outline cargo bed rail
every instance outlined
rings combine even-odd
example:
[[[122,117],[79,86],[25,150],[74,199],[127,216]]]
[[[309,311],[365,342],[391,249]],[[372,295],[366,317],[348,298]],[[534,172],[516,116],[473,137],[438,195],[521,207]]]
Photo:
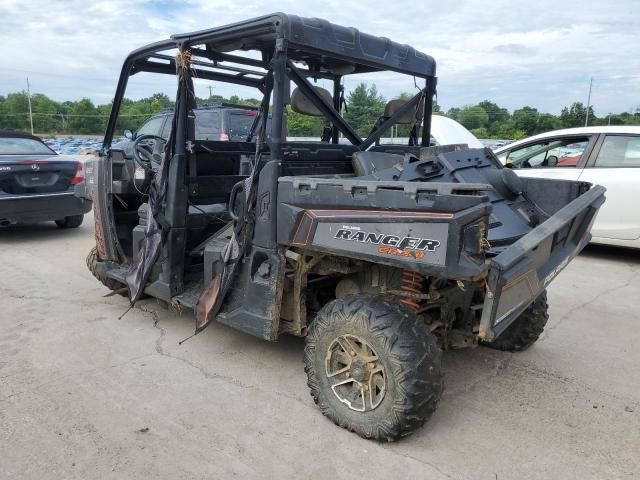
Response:
[[[545,289],[553,279],[591,240],[590,230],[598,210],[605,200],[605,187],[596,185],[559,210],[553,215],[491,260],[486,286],[487,289],[479,331],[479,339],[490,342],[499,336]]]

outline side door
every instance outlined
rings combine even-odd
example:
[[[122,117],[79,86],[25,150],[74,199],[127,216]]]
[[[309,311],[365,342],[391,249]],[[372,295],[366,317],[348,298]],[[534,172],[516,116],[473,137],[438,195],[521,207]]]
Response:
[[[571,135],[567,136],[542,138],[533,142],[518,146],[513,149],[503,153],[500,157],[505,157],[505,165],[514,169],[518,175],[529,177],[549,178],[571,180],[578,180],[583,169],[597,141],[598,135]]]
[[[640,209],[637,202],[640,197],[640,135],[624,134],[601,134],[585,168],[581,173],[579,180],[602,185],[607,188],[606,200],[599,213],[592,229],[593,236],[606,239],[627,240],[635,240],[640,239]]]

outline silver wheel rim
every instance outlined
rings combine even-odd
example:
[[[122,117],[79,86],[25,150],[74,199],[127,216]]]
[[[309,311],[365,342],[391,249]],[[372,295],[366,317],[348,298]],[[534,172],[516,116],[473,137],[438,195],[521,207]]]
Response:
[[[339,401],[347,405],[350,409],[361,412],[371,411],[380,405],[386,392],[386,375],[384,369],[374,349],[365,341],[355,335],[343,335],[335,338],[328,349],[325,362],[326,373],[333,392]]]

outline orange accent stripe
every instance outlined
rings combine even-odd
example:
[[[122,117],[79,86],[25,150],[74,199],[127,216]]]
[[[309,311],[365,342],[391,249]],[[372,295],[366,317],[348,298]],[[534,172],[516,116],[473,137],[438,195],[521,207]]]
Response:
[[[304,246],[308,245],[309,239],[314,222],[314,215],[309,211],[305,210],[301,218],[293,238],[297,240],[300,230],[305,223],[305,219],[308,218],[310,223],[305,240],[304,242],[294,241],[291,244],[296,245]]]

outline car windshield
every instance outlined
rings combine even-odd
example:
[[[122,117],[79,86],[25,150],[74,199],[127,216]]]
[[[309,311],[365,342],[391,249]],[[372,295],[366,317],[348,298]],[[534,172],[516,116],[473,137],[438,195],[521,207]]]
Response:
[[[25,154],[46,155],[51,155],[56,153],[51,150],[45,144],[38,140],[30,138],[22,138],[2,137],[0,140],[0,155],[21,155]]]

